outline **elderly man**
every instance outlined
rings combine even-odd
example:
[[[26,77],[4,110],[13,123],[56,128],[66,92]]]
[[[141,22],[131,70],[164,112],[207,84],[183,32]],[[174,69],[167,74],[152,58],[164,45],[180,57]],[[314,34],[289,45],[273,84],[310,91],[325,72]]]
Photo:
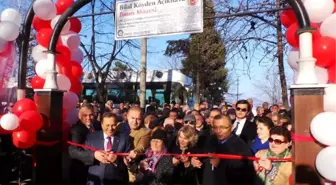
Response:
[[[86,105],[81,106],[78,113],[79,121],[73,125],[70,131],[71,137],[71,141],[80,144],[84,144],[87,136],[90,132],[101,130],[101,127],[99,123],[95,122],[94,110],[93,106],[89,104],[84,104]],[[87,167],[83,164],[86,162],[85,160],[89,154],[88,152],[83,149],[79,147],[73,146],[71,145],[69,148],[69,152],[71,159],[72,157],[72,162],[70,168],[70,178],[71,184],[81,185],[85,185],[86,183],[87,171]]]

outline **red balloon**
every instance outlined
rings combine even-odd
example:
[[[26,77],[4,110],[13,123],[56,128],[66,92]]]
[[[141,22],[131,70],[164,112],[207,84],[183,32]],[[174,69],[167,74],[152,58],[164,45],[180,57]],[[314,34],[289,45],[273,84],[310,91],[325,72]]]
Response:
[[[79,19],[77,18],[71,18],[70,20],[71,28],[70,26],[70,31],[72,31],[78,33],[81,31],[82,25]]]
[[[63,45],[57,45],[56,48],[56,52],[57,52],[56,56],[56,60],[62,63],[63,62],[67,62],[71,60],[71,53],[70,49]]]
[[[82,85],[81,81],[77,80],[71,80],[71,86],[70,91],[76,93],[76,94],[80,94],[82,90]]]
[[[334,38],[325,36],[323,36],[318,39],[314,41],[313,42],[313,57],[317,59],[316,65],[322,67],[328,67],[333,64],[331,63],[336,60],[336,41]]]
[[[45,28],[50,29],[51,29],[51,20],[43,20],[36,16],[35,15],[32,23],[34,29],[38,32],[43,29]]]
[[[24,112],[29,111],[37,111],[37,107],[35,102],[30,99],[26,98],[22,99],[16,102],[13,108],[13,113],[17,115],[19,118]]]
[[[40,30],[37,34],[36,39],[39,44],[44,47],[47,48],[49,47],[50,40],[52,35],[53,30],[50,28],[44,28]],[[58,39],[57,44],[57,45],[61,45],[60,39]]]
[[[289,44],[294,47],[297,48],[299,47],[299,36],[296,34],[299,28],[299,26],[297,22],[295,22],[288,28],[286,34],[286,38]],[[320,32],[319,27],[316,23],[313,23],[312,22],[311,27],[316,28],[316,31],[314,31],[313,36],[313,40],[315,40],[321,37],[321,36]]]
[[[294,12],[292,9],[287,9],[289,10],[285,10],[281,13],[280,18],[281,22],[283,25],[284,26],[287,28],[294,23],[298,21],[297,20]]]
[[[32,147],[36,142],[36,133],[21,129],[22,130],[14,131],[13,132],[12,137],[13,143],[16,147],[22,149],[26,149]]]
[[[83,73],[83,69],[81,65],[77,62],[73,61],[71,61],[72,68],[71,69],[72,74],[75,78],[80,79],[82,77]]]
[[[57,13],[58,15],[63,14],[73,3],[74,5],[74,0],[58,0],[56,3]]]
[[[33,77],[31,81],[31,85],[33,89],[43,89],[44,83],[45,83],[45,79],[42,78],[36,75],[36,76]]]
[[[38,130],[42,128],[43,124],[43,119],[39,112],[35,111],[25,111],[19,118],[19,123],[20,129],[22,129],[33,132],[37,132]]]
[[[70,61],[64,62],[57,61],[57,65],[59,66],[59,70],[60,74],[62,74],[69,78],[71,80],[77,79],[73,76],[72,71],[72,67],[70,66],[72,66]]]

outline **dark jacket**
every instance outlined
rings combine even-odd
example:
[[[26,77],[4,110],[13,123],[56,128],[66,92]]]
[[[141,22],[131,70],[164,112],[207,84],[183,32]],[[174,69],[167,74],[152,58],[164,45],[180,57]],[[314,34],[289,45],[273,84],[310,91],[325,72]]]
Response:
[[[239,136],[241,139],[251,147],[252,145],[252,143],[255,138],[257,134],[256,131],[257,131],[257,127],[255,122],[251,122],[246,119],[246,121],[242,130],[241,134]],[[235,122],[234,120],[233,123]]]
[[[178,165],[174,167],[174,173],[173,184],[193,185],[197,185],[198,184],[197,173],[197,168],[194,168],[191,164],[187,167],[185,167],[183,163],[179,163]],[[182,154],[182,152],[180,148],[176,144],[172,146],[170,153],[177,154]],[[197,152],[196,148],[191,148],[184,151],[184,154],[191,153],[197,153]]]
[[[214,177],[214,185],[252,185],[256,177],[252,161],[244,160],[221,159],[219,165],[213,169]],[[227,154],[247,156],[253,156],[249,148],[244,141],[240,138],[233,134],[226,140],[226,141],[222,143],[218,141],[216,149],[216,153],[223,154]]]
[[[157,165],[156,170],[154,173],[149,171],[145,172],[143,178],[139,183],[143,185],[172,185],[172,179],[174,178],[173,173],[174,167],[172,161],[172,157],[170,156],[162,156]]]
[[[126,185],[129,181],[127,167],[123,161],[123,157],[117,157],[116,165],[112,164],[103,164],[98,161],[94,159],[94,151],[88,151],[89,155],[87,160],[90,166],[88,170],[88,178],[87,185],[116,185],[114,184],[122,185]],[[124,134],[117,134],[113,136],[112,151],[116,153],[120,152],[124,153],[125,152],[129,152],[132,148],[130,141],[129,136]],[[93,147],[104,151],[104,135],[102,131],[98,131],[89,134],[85,142],[85,145]]]
[[[85,185],[87,180],[87,174],[88,168],[84,165],[89,163],[88,158],[91,154],[86,150],[82,148],[75,146],[70,145],[68,151],[69,149],[69,154],[72,159],[71,161],[70,172],[70,178],[71,184],[76,185]],[[84,144],[87,136],[90,132],[88,128],[82,123],[79,120],[77,123],[73,125],[70,131],[70,140],[75,143]],[[101,127],[99,122],[95,122],[94,121],[93,126],[95,130],[101,130]]]

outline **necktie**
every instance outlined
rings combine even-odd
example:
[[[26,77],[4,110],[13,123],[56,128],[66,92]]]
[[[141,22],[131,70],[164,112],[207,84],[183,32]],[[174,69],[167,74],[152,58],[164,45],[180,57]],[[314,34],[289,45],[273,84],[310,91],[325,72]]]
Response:
[[[92,132],[94,132],[94,129],[92,125],[89,126],[89,131]]]
[[[111,151],[112,149],[112,144],[111,137],[109,136],[107,137],[108,143],[107,141],[106,151]]]
[[[235,134],[236,134],[236,132],[239,126],[239,122],[237,122],[237,124],[235,128],[234,128],[232,132]]]

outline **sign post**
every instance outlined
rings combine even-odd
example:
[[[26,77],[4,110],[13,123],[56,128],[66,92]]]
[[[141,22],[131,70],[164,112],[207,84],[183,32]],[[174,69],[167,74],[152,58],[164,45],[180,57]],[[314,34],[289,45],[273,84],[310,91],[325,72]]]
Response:
[[[116,2],[115,34],[115,40],[122,40],[140,38],[144,38],[162,36],[181,34],[199,33],[203,31],[203,4],[202,0],[136,0],[132,1],[120,1]]]

